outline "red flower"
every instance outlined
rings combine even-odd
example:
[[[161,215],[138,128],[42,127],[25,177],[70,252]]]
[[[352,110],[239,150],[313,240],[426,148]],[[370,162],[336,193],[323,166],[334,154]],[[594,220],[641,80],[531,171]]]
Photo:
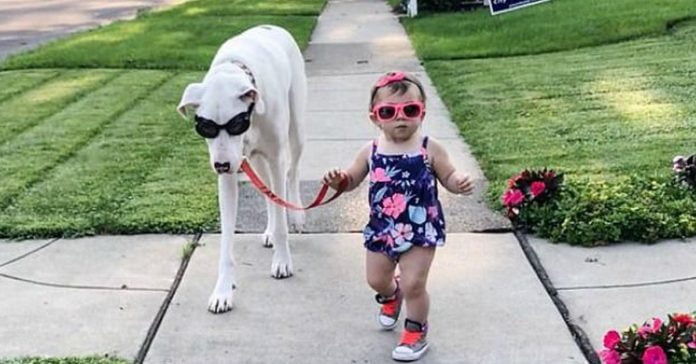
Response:
[[[525,197],[523,193],[518,189],[513,188],[505,191],[502,199],[505,206],[510,207],[517,206],[523,202]]]
[[[665,353],[663,349],[659,346],[649,346],[645,351],[642,357],[643,364],[668,364],[667,358]]]
[[[676,322],[684,325],[687,327],[689,327],[695,323],[696,323],[696,320],[689,314],[681,313],[673,315],[673,318]]]
[[[546,188],[546,184],[544,182],[540,181],[536,181],[532,183],[530,187],[530,191],[533,197],[537,197],[538,196],[544,192]]]
[[[613,350],[607,349],[600,351],[599,355],[601,358],[603,363],[606,364],[621,364],[621,360],[620,355],[619,353]]]
[[[621,341],[621,337],[619,333],[615,330],[611,330],[606,333],[603,340],[604,347],[608,349],[614,349],[615,345]]]

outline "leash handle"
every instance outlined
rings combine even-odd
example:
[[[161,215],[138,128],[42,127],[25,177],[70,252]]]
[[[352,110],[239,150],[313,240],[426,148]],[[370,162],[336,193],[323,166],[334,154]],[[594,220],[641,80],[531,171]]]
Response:
[[[334,195],[327,200],[323,201],[328,191],[329,185],[323,184],[319,192],[312,203],[305,207],[299,206],[289,202],[279,197],[268,188],[256,173],[248,162],[246,158],[243,158],[240,169],[245,172],[254,186],[263,194],[273,202],[286,208],[294,210],[306,210],[329,203],[341,195],[347,187],[348,181],[347,179],[343,179],[340,183]]]

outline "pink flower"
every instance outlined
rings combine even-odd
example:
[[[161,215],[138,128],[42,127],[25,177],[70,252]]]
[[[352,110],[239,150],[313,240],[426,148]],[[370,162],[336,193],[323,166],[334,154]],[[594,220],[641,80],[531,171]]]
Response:
[[[534,197],[538,196],[544,192],[546,188],[546,184],[542,181],[536,181],[532,183],[530,187],[530,191],[533,197]]]
[[[621,363],[620,354],[617,352],[613,350],[607,349],[603,349],[599,354],[600,358],[601,358],[603,363],[606,364],[619,364]]]
[[[384,214],[392,217],[393,218],[397,218],[406,208],[406,201],[403,194],[396,193],[390,197],[386,197],[382,202],[383,212]]]
[[[611,330],[606,333],[604,337],[603,342],[605,348],[613,350],[615,348],[616,344],[620,342],[621,340],[620,334],[616,331],[615,330]]]
[[[388,176],[383,168],[375,168],[375,169],[372,173],[370,178],[371,182],[388,182],[392,179]]]
[[[394,243],[394,239],[388,234],[385,234],[376,239],[376,241],[384,241],[384,243],[388,246],[393,247]]]
[[[518,189],[513,188],[506,190],[503,196],[503,201],[504,205],[509,207],[513,206],[517,206],[523,202],[525,197],[523,193]]]
[[[660,331],[662,324],[662,320],[658,318],[653,318],[652,331],[654,333],[656,333]]]
[[[660,346],[649,346],[645,351],[642,357],[643,364],[668,364],[667,358],[665,353]]]
[[[662,325],[662,321],[658,318],[653,318],[653,322],[652,325],[648,324],[647,322],[645,323],[639,328],[637,332],[642,338],[646,338],[649,333],[656,333],[660,331]]]
[[[430,218],[432,219],[436,219],[438,216],[439,215],[437,206],[429,206],[427,209],[427,213]]]
[[[687,345],[688,347],[692,349],[696,349],[696,342],[692,342],[694,341],[690,342]]]
[[[692,325],[696,322],[692,316],[689,314],[682,313],[678,314],[673,315],[674,322],[675,321],[686,326],[686,327],[690,327]]]
[[[395,225],[395,229],[391,232],[397,245],[400,245],[406,242],[410,242],[414,235],[412,227],[410,224],[399,223]]]

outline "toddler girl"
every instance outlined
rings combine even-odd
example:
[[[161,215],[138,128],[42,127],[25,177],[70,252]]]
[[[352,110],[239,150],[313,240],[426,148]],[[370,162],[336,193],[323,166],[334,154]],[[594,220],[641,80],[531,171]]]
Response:
[[[438,197],[436,178],[451,193],[470,194],[474,186],[468,176],[455,170],[444,147],[431,138],[421,135],[420,128],[425,115],[425,96],[422,85],[414,76],[399,71],[389,73],[379,79],[372,89],[369,110],[370,119],[381,130],[380,137],[362,147],[353,163],[347,170],[333,169],[323,177],[325,183],[336,189],[343,179],[347,179],[347,191],[356,188],[369,172],[370,178],[369,192],[370,214],[369,221],[364,230],[364,245],[367,249],[366,272],[368,284],[377,292],[376,301],[381,304],[378,321],[382,329],[390,330],[396,327],[403,300],[406,304],[405,328],[400,341],[392,353],[393,359],[403,361],[417,360],[426,352],[428,345],[426,338],[428,327],[429,296],[425,287],[436,247],[445,244],[445,220]],[[394,275],[398,265],[400,275]]]

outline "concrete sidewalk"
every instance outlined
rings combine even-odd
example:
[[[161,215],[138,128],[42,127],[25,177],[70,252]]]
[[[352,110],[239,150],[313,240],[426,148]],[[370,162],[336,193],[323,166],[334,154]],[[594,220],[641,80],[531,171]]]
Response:
[[[289,280],[270,279],[271,251],[263,248],[258,234],[240,234],[236,237],[237,283],[235,310],[215,316],[206,312],[207,299],[215,283],[218,235],[190,236],[150,235],[0,242],[0,357],[108,355],[150,363],[388,363],[399,332],[379,332],[375,318],[378,306],[364,279],[364,257],[360,234],[328,233],[358,231],[366,218],[365,187],[309,214],[310,222],[327,218],[344,222],[341,226],[314,225],[315,234],[290,235],[296,275]],[[420,363],[588,363],[565,320],[559,302],[569,310],[567,318],[587,335],[595,350],[600,349],[604,331],[677,311],[692,311],[696,300],[696,245],[672,242],[649,245],[627,244],[592,249],[555,245],[529,236],[520,241],[511,233],[473,233],[509,227],[501,216],[489,210],[483,201],[486,180],[460,137],[428,76],[421,67],[399,22],[382,0],[331,0],[321,16],[306,54],[310,92],[308,142],[301,172],[308,194],[326,168],[348,164],[357,148],[377,134],[366,118],[368,88],[381,73],[400,68],[416,73],[425,83],[429,99],[425,132],[443,141],[457,166],[477,178],[478,188],[475,197],[457,197],[442,193],[450,228],[447,245],[437,252],[429,286],[432,302],[430,340],[433,348]],[[240,208],[240,225],[262,224],[264,213]],[[182,259],[185,245],[198,243],[190,259]]]

